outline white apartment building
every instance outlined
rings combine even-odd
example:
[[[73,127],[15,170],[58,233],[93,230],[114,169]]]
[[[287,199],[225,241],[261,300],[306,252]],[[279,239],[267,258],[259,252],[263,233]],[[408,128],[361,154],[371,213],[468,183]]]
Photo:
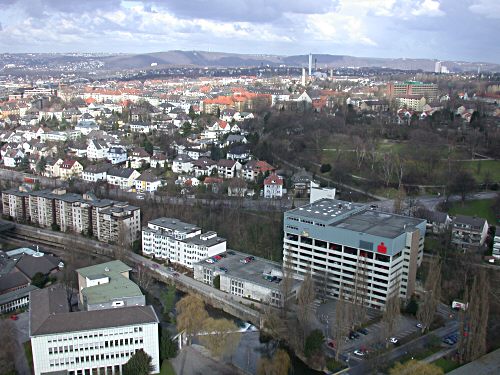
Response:
[[[179,263],[192,269],[194,264],[202,259],[216,255],[226,250],[226,239],[217,236],[217,233],[212,231],[202,234],[201,228],[191,224],[185,223],[177,219],[164,217],[149,221],[147,227],[143,227],[142,232],[142,251],[144,255],[151,257],[163,259],[167,259],[173,262]]]
[[[101,310],[70,312],[65,289],[57,285],[31,292],[30,298],[30,334],[33,358],[34,374],[39,375],[53,373],[65,373],[69,375],[114,374],[121,374],[122,365],[126,363],[135,352],[142,349],[152,358],[153,374],[160,371],[159,356],[158,329],[159,319],[151,306],[135,306]]]
[[[318,287],[325,288],[331,296],[337,299],[342,291],[344,298],[373,308],[384,309],[387,299],[395,294],[404,299],[409,298],[415,289],[416,272],[423,259],[423,248],[426,225],[425,220],[370,210],[366,205],[330,199],[321,199],[307,205],[288,211],[284,215],[284,265],[290,267],[297,277],[303,278],[306,273],[311,272]]]

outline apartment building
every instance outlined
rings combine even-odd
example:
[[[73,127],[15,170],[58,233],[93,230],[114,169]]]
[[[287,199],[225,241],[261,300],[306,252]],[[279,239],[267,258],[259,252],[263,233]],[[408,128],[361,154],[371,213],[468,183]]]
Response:
[[[30,293],[30,320],[29,331],[32,348],[34,375],[49,374],[87,375],[94,374],[121,374],[122,367],[137,350],[144,350],[152,359],[153,373],[159,372],[159,354],[158,331],[159,319],[151,306],[137,306],[87,311],[70,312],[66,292],[61,285],[57,285],[35,291]]]
[[[461,249],[476,248],[484,244],[487,237],[488,229],[488,222],[484,218],[461,215],[457,215],[453,220],[452,227],[452,243]]]
[[[203,234],[201,228],[194,225],[186,223],[174,218],[170,218],[162,217],[148,222],[148,226],[142,228],[142,251],[144,255],[155,258],[167,259],[173,262],[179,263],[192,269],[194,264],[202,259],[219,254],[226,250],[226,239],[218,237],[216,232],[210,231]]]
[[[409,298],[415,289],[416,272],[422,261],[426,224],[424,220],[372,210],[366,205],[331,199],[321,199],[307,205],[288,211],[284,215],[284,265],[290,268],[296,277],[303,278],[306,273],[311,272],[318,286],[337,299],[341,293],[347,299],[373,308],[384,309],[387,299],[394,295],[404,298]]]
[[[388,96],[392,98],[394,97],[407,96],[417,96],[421,97],[423,96],[429,101],[436,100],[438,92],[437,89],[437,84],[431,83],[427,83],[416,81],[406,81],[404,82],[397,82],[389,83],[387,87],[387,92]]]
[[[140,237],[140,209],[125,202],[109,200],[101,200],[86,194],[82,195],[66,193],[65,189],[44,190],[25,192],[14,189],[2,191],[3,215],[11,218],[16,221],[32,223],[42,227],[52,227],[57,226],[61,231],[90,234],[96,237],[99,241],[117,243],[131,243]]]

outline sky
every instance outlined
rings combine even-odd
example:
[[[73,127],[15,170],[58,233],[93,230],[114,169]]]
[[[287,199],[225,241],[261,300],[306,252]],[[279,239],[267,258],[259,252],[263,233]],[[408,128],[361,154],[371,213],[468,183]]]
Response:
[[[136,0],[0,0],[0,52],[18,53],[23,52],[106,52],[142,53],[175,50],[197,50],[242,53],[291,55],[317,53],[377,57],[429,58],[447,60],[482,61],[500,63],[500,0]]]

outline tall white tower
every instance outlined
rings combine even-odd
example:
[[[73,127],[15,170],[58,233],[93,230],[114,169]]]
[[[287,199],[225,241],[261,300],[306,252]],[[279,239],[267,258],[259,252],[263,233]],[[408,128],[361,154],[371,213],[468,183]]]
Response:
[[[309,70],[308,72],[310,77],[312,74],[312,53],[310,53],[309,56]]]

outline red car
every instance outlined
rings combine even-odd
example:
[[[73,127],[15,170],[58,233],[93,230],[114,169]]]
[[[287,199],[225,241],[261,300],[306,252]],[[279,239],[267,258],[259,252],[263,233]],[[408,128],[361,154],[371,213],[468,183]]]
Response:
[[[216,255],[212,258],[215,258],[216,260],[220,260],[223,258],[221,256],[217,255]]]
[[[16,315],[11,315],[10,318],[11,320],[15,320],[14,321],[19,319],[20,318]]]

